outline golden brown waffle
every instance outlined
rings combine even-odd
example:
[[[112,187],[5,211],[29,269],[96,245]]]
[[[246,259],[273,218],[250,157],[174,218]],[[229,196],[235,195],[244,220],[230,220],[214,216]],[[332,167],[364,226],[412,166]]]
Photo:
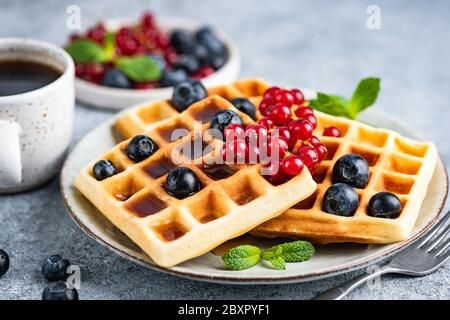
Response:
[[[318,184],[318,190],[310,198],[297,204],[285,213],[253,230],[251,234],[267,237],[284,236],[282,237],[305,238],[318,243],[345,242],[376,243],[389,243],[399,241],[408,237],[415,223],[436,165],[437,153],[435,146],[430,143],[424,143],[407,139],[392,131],[372,128],[359,122],[331,116],[315,111],[319,123],[315,133],[327,147],[329,152],[327,159],[318,166],[315,178]],[[321,208],[323,194],[331,183],[331,170],[337,159],[347,153],[361,154],[370,164],[371,176],[369,184],[365,189],[357,190],[360,197],[360,207],[353,217],[343,217],[323,212]],[[140,106],[118,120],[117,127],[126,137],[130,136],[127,132],[137,133],[155,124],[154,122],[162,115],[158,104]],[[374,218],[366,215],[366,208],[369,200],[376,192],[387,191],[398,195],[404,207],[400,216],[395,219]],[[241,80],[227,86],[209,89],[210,91],[229,99],[240,97],[250,98],[254,104],[258,106],[268,85],[259,80]],[[321,135],[325,126],[336,126],[344,136],[340,138],[325,137]],[[163,116],[172,116],[178,112],[172,109],[171,115],[163,114]],[[152,117],[142,115],[158,115]],[[258,111],[257,117],[262,118]]]
[[[218,96],[213,96],[194,104],[181,114],[158,123],[145,133],[159,145],[159,150],[142,162],[135,163],[128,158],[125,152],[129,141],[122,142],[85,167],[75,181],[75,186],[115,225],[136,243],[159,265],[169,267],[206,253],[220,244],[247,232],[264,222],[280,214],[294,204],[310,196],[316,190],[316,184],[307,170],[282,185],[274,186],[261,176],[259,165],[204,165],[212,158],[216,157],[218,148],[206,153],[183,154],[178,165],[172,162],[174,153],[179,154],[185,144],[193,144],[198,138],[191,133],[176,141],[170,141],[170,134],[174,129],[182,127],[191,130],[195,120],[201,118],[207,122],[217,110],[230,109],[238,113],[247,125],[252,122],[251,118],[238,111],[226,100]],[[175,198],[166,193],[162,186],[169,171],[178,166],[190,167],[201,181],[202,189],[194,195],[181,200]],[[118,174],[102,181],[97,181],[93,176],[92,167],[100,159],[113,161],[118,170]],[[222,146],[223,142],[213,139],[211,143],[217,147]],[[210,123],[205,123],[202,128],[208,128]],[[205,147],[200,140],[201,150]]]
[[[436,164],[437,154],[435,146],[431,143],[424,143],[407,139],[392,131],[383,129],[377,129],[356,121],[349,120],[324,114],[316,111],[318,126],[315,133],[328,148],[328,156],[318,167],[314,178],[318,185],[317,191],[309,198],[297,204],[281,215],[257,227],[251,233],[257,236],[272,237],[279,236],[308,239],[317,243],[346,242],[371,243],[391,243],[406,239],[410,234],[417,218]],[[343,217],[322,211],[322,202],[324,193],[332,183],[332,169],[336,161],[342,156],[349,153],[358,154],[366,159],[370,167],[370,180],[365,189],[356,189],[361,203],[353,217]],[[403,210],[398,218],[394,219],[379,218],[368,216],[367,211],[368,202],[373,195],[382,191],[392,192],[398,196],[403,206]],[[339,138],[321,136],[323,129],[328,126],[336,126],[343,136]]]
[[[168,119],[176,116],[180,113],[171,105],[171,100],[169,100],[155,102],[142,104],[132,109],[116,121],[115,126],[125,138],[129,138],[144,132],[150,131],[152,127],[157,126],[159,121]],[[209,96],[218,95],[225,99],[230,100],[234,98],[244,97],[252,101],[255,105],[259,105],[261,96],[268,86],[263,81],[255,79],[250,79],[246,80],[240,80],[230,84],[211,88],[207,90]],[[205,110],[206,114],[203,117],[208,117],[209,113]]]

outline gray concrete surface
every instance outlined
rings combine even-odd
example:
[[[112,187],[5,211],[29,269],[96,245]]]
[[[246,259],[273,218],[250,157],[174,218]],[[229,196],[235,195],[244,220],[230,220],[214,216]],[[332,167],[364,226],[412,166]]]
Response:
[[[211,1],[204,0],[124,1],[50,1],[0,0],[0,36],[26,36],[63,44],[69,31],[65,27],[66,9],[69,4],[78,4],[82,11],[82,22],[84,26],[100,18],[137,17],[144,8],[154,9],[157,14],[186,17],[213,24],[229,33],[237,42],[241,49],[243,58],[242,76],[260,76],[274,83],[291,84],[349,95],[360,78],[371,75],[382,77],[382,92],[376,107],[392,114],[423,133],[425,137],[436,142],[445,161],[450,164],[450,150],[448,141],[450,122],[450,44],[448,34],[450,30],[450,3],[446,1],[312,1],[284,0],[273,1],[243,0]],[[39,299],[45,284],[39,272],[40,261],[48,254],[62,253],[82,268],[82,288],[79,295],[83,299],[168,299],[172,298],[201,299],[307,299],[352,277],[357,273],[351,273],[324,280],[300,284],[238,287],[203,283],[177,278],[140,267],[117,256],[87,237],[71,220],[63,207],[59,193],[58,180],[54,179],[51,183],[35,191],[12,196],[0,196],[0,246],[11,254],[12,266],[8,274],[0,280],[0,299]],[[411,278],[399,276],[384,276],[378,288],[359,287],[348,299],[449,299],[450,262],[433,274],[422,278]],[[113,113],[90,109],[78,104],[76,112],[76,127],[74,142],[100,122],[110,117]],[[367,30],[366,25],[366,9],[371,3],[381,7],[381,30]]]

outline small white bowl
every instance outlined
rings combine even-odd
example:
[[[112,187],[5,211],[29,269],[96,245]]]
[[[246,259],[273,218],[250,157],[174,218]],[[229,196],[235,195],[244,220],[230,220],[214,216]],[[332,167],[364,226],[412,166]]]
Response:
[[[153,101],[166,99],[170,98],[172,91],[171,87],[166,88],[146,89],[141,90],[137,89],[124,89],[107,87],[91,83],[82,79],[76,78],[75,84],[77,100],[87,105],[100,108],[113,109],[121,109],[145,101]],[[227,46],[229,53],[229,58],[224,66],[209,76],[202,79],[202,83],[207,87],[216,86],[236,80],[240,71],[240,54],[237,47],[226,34],[214,28],[215,32],[220,40]],[[160,18],[158,23],[162,31],[167,33],[176,28],[181,28],[193,31],[202,26],[203,24],[179,18]],[[108,20],[104,22],[107,30],[115,30],[124,25],[131,25],[134,21],[127,19],[121,19],[119,20]]]

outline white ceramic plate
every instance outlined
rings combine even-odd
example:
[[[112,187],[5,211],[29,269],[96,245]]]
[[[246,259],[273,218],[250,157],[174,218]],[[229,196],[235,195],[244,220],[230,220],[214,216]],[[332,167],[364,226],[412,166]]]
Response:
[[[445,165],[439,160],[417,223],[410,239],[399,243],[386,245],[338,244],[322,246],[316,246],[316,254],[310,261],[299,263],[289,263],[286,271],[278,271],[258,265],[250,269],[236,272],[224,269],[220,256],[209,253],[171,268],[164,268],[156,265],[126,236],[114,226],[85,198],[71,185],[81,168],[93,159],[112,147],[119,141],[119,136],[113,127],[113,118],[90,132],[78,143],[66,161],[61,176],[61,191],[67,210],[81,229],[98,242],[125,258],[144,266],[174,275],[203,281],[239,284],[257,284],[280,283],[307,281],[327,277],[363,267],[383,259],[395,253],[425,233],[436,220],[443,208],[448,193],[448,180]],[[374,111],[368,111],[359,119],[373,125],[393,129],[410,138],[421,139],[418,134],[402,125],[385,114]],[[272,245],[274,241],[252,238],[248,240],[262,247],[266,247]]]
[[[114,88],[94,84],[76,77],[75,85],[76,89],[76,96],[79,101],[90,106],[109,109],[121,109],[145,101],[153,101],[166,99],[170,97],[172,93],[172,88],[163,88],[139,90]],[[209,76],[201,80],[205,86],[209,87],[231,82],[238,77],[240,70],[240,54],[238,48],[230,38],[224,33],[219,30],[215,29],[218,38],[222,40],[228,48],[229,54],[229,58],[224,66]],[[189,30],[195,30],[203,24],[179,18],[161,18],[157,20],[163,32],[169,32],[175,28],[183,28]],[[127,19],[109,20],[104,22],[108,30],[115,30],[124,25],[129,25],[136,22]]]

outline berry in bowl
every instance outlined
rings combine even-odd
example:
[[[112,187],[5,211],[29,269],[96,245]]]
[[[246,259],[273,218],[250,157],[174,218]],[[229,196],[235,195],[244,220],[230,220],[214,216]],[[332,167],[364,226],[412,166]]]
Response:
[[[139,21],[135,22],[124,20],[110,20],[99,23],[82,34],[73,34],[65,47],[76,63],[76,91],[78,100],[89,105],[112,109],[121,109],[133,104],[148,100],[159,100],[169,98],[174,85],[188,79],[200,80],[207,86],[213,86],[234,80],[238,75],[240,67],[240,59],[238,50],[228,37],[218,30],[178,18],[166,18],[157,22],[152,13],[145,13]]]

